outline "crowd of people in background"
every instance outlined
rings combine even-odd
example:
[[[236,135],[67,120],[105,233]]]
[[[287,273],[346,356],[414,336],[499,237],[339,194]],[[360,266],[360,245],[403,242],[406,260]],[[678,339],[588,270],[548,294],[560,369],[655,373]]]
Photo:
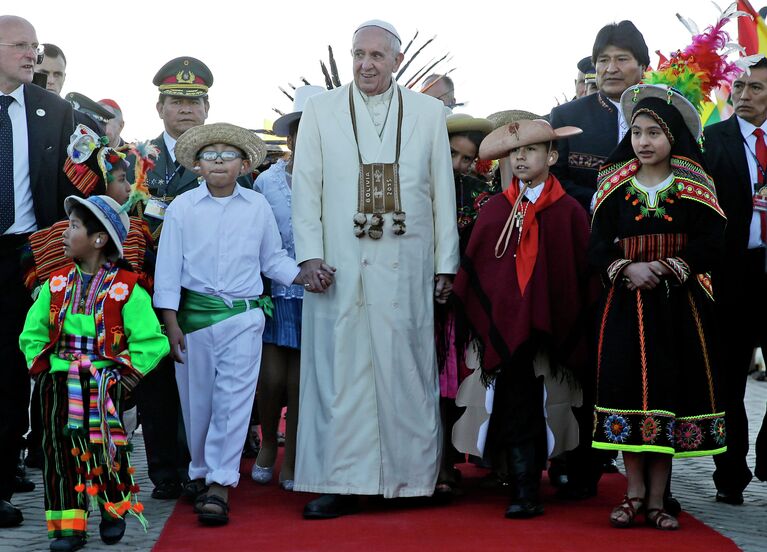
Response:
[[[744,397],[755,349],[767,344],[763,313],[767,311],[767,58],[741,67],[720,55],[724,24],[738,14],[727,14],[652,71],[645,37],[630,20],[606,24],[596,35],[591,53],[576,63],[575,98],[539,115],[514,106],[482,118],[458,113],[454,82],[447,74],[428,75],[417,92],[396,82],[404,57],[401,38],[392,23],[369,20],[352,31],[353,82],[330,89],[307,85],[295,89],[293,110],[275,121],[271,132],[287,146],[276,151],[253,131],[225,123],[206,124],[214,74],[205,62],[185,55],[166,62],[153,78],[162,133],[146,142],[125,142],[120,103],[73,92],[61,99],[68,64],[62,48],[39,41],[32,23],[12,15],[0,16],[0,352],[0,528],[21,525],[24,513],[10,502],[14,494],[35,489],[24,470],[42,469],[48,534],[55,552],[83,548],[90,514],[100,511],[99,538],[109,545],[122,539],[129,514],[145,523],[129,441],[138,422],[142,428],[152,499],[188,498],[202,525],[229,523],[229,494],[240,482],[241,456],[255,456],[250,479],[263,486],[275,482],[287,492],[317,493],[302,511],[305,519],[330,519],[364,509],[362,497],[455,499],[461,495],[460,464],[469,459],[488,471],[483,484],[510,494],[507,519],[542,516],[542,473],[564,501],[595,497],[602,473],[617,471],[617,453],[622,452],[627,481],[625,498],[605,518],[615,527],[631,527],[638,516],[657,530],[678,530],[681,505],[672,494],[672,458],[712,455],[717,502],[738,506],[753,476],[767,481],[767,413],[758,438],[754,473],[746,458],[749,447]],[[697,104],[717,84],[731,84],[734,116],[703,129]]]

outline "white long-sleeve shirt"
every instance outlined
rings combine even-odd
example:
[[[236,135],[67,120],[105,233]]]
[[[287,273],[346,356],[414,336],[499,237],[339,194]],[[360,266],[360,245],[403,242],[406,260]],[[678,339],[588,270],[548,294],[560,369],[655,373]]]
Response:
[[[229,305],[233,300],[258,298],[263,292],[262,274],[285,285],[290,285],[301,270],[282,248],[281,238],[270,205],[260,193],[236,185],[233,195],[223,198],[212,197],[206,185],[202,185],[178,196],[167,209],[160,240],[155,276],[154,304],[157,308],[178,310],[182,288],[219,297]]]

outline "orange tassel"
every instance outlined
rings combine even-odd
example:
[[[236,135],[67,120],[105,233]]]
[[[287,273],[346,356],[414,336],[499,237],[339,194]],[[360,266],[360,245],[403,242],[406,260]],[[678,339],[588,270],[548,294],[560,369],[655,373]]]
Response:
[[[132,510],[133,512],[138,513],[142,513],[144,509],[144,507],[142,503],[138,502],[137,503],[133,505]]]
[[[75,484],[74,490],[75,488],[76,492],[81,493],[85,490],[85,485],[81,483],[76,485]]]
[[[86,462],[90,460],[92,456],[92,454],[90,451],[86,451],[80,456],[80,460],[81,460]]]
[[[87,493],[91,496],[95,496],[98,492],[98,486],[92,485],[87,488]]]
[[[79,456],[80,454],[80,449],[76,447],[75,447],[71,449],[71,454],[74,456]]]
[[[632,203],[632,205],[637,205],[639,202],[636,198]]]
[[[93,476],[101,476],[103,473],[103,467],[100,466],[96,466],[91,472]]]
[[[127,470],[128,473],[132,475],[135,473],[135,468],[131,466]]]

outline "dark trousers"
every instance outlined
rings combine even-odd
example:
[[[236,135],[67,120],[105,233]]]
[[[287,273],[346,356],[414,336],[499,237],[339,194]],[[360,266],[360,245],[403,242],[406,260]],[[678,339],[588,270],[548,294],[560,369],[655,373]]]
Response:
[[[187,447],[180,410],[180,404],[175,376],[175,367],[172,359],[169,355],[163,359],[158,366],[145,377],[136,389],[135,395],[139,419],[142,427],[148,467],[148,475],[155,485],[165,482],[177,482],[186,480],[190,458]]]
[[[744,402],[746,385],[754,347],[758,345],[767,345],[763,338],[765,331],[763,318],[767,302],[763,297],[766,278],[764,249],[749,250],[742,263],[727,268],[737,268],[721,275],[720,282],[714,280],[715,292],[721,281],[722,292],[718,307],[719,334],[722,339],[719,349],[721,353],[718,368],[718,382],[719,410],[725,410],[727,433],[727,452],[714,456],[715,468],[713,479],[718,490],[727,493],[741,493],[752,479],[752,474],[745,459],[749,449],[748,422]]]
[[[23,285],[20,264],[20,248],[26,240],[26,235],[0,236],[0,360],[0,441],[0,499],[9,501],[13,493],[15,471],[24,443],[24,436],[28,428],[28,414],[30,390],[30,380],[24,357],[19,348],[19,337],[28,311],[32,303],[30,293]]]

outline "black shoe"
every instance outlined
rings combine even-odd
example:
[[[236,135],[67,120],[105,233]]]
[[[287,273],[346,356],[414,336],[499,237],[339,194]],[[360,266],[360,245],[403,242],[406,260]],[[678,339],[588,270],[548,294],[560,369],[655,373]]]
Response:
[[[543,505],[536,501],[529,501],[513,501],[508,507],[505,512],[505,517],[511,519],[522,519],[534,517],[544,514],[544,509]]]
[[[43,454],[41,449],[36,449],[32,450],[29,450],[25,459],[24,460],[24,464],[27,468],[42,469],[44,464]]]
[[[100,538],[105,544],[110,545],[118,543],[122,538],[125,532],[126,526],[125,520],[118,518],[111,518],[102,511],[102,518],[99,527]]]
[[[678,517],[682,511],[682,507],[680,502],[674,497],[669,495],[664,497],[663,504],[663,509],[670,515],[674,517]]]
[[[616,459],[611,458],[605,462],[602,466],[602,473],[609,474],[619,473],[619,470]]]
[[[49,549],[53,552],[72,552],[81,549],[85,544],[85,538],[80,536],[69,536],[57,538],[50,543]]]
[[[0,528],[4,528],[15,527],[21,525],[23,521],[23,516],[21,510],[9,502],[4,500],[0,500]]]
[[[349,495],[327,494],[309,502],[304,508],[303,515],[304,519],[330,519],[359,512],[359,499],[357,495]]]
[[[172,481],[163,481],[156,485],[151,494],[152,498],[160,500],[167,500],[180,498],[181,492],[181,484],[177,481]]]
[[[556,495],[557,498],[565,500],[582,500],[596,496],[597,492],[595,485],[587,485],[577,484],[569,480],[568,483],[557,490]]]
[[[729,492],[717,491],[716,496],[716,501],[721,502],[732,505],[742,505],[744,501],[742,492]]]
[[[14,493],[25,493],[34,491],[36,487],[35,483],[26,477],[22,477],[16,476],[14,480],[14,488],[13,486]]]

